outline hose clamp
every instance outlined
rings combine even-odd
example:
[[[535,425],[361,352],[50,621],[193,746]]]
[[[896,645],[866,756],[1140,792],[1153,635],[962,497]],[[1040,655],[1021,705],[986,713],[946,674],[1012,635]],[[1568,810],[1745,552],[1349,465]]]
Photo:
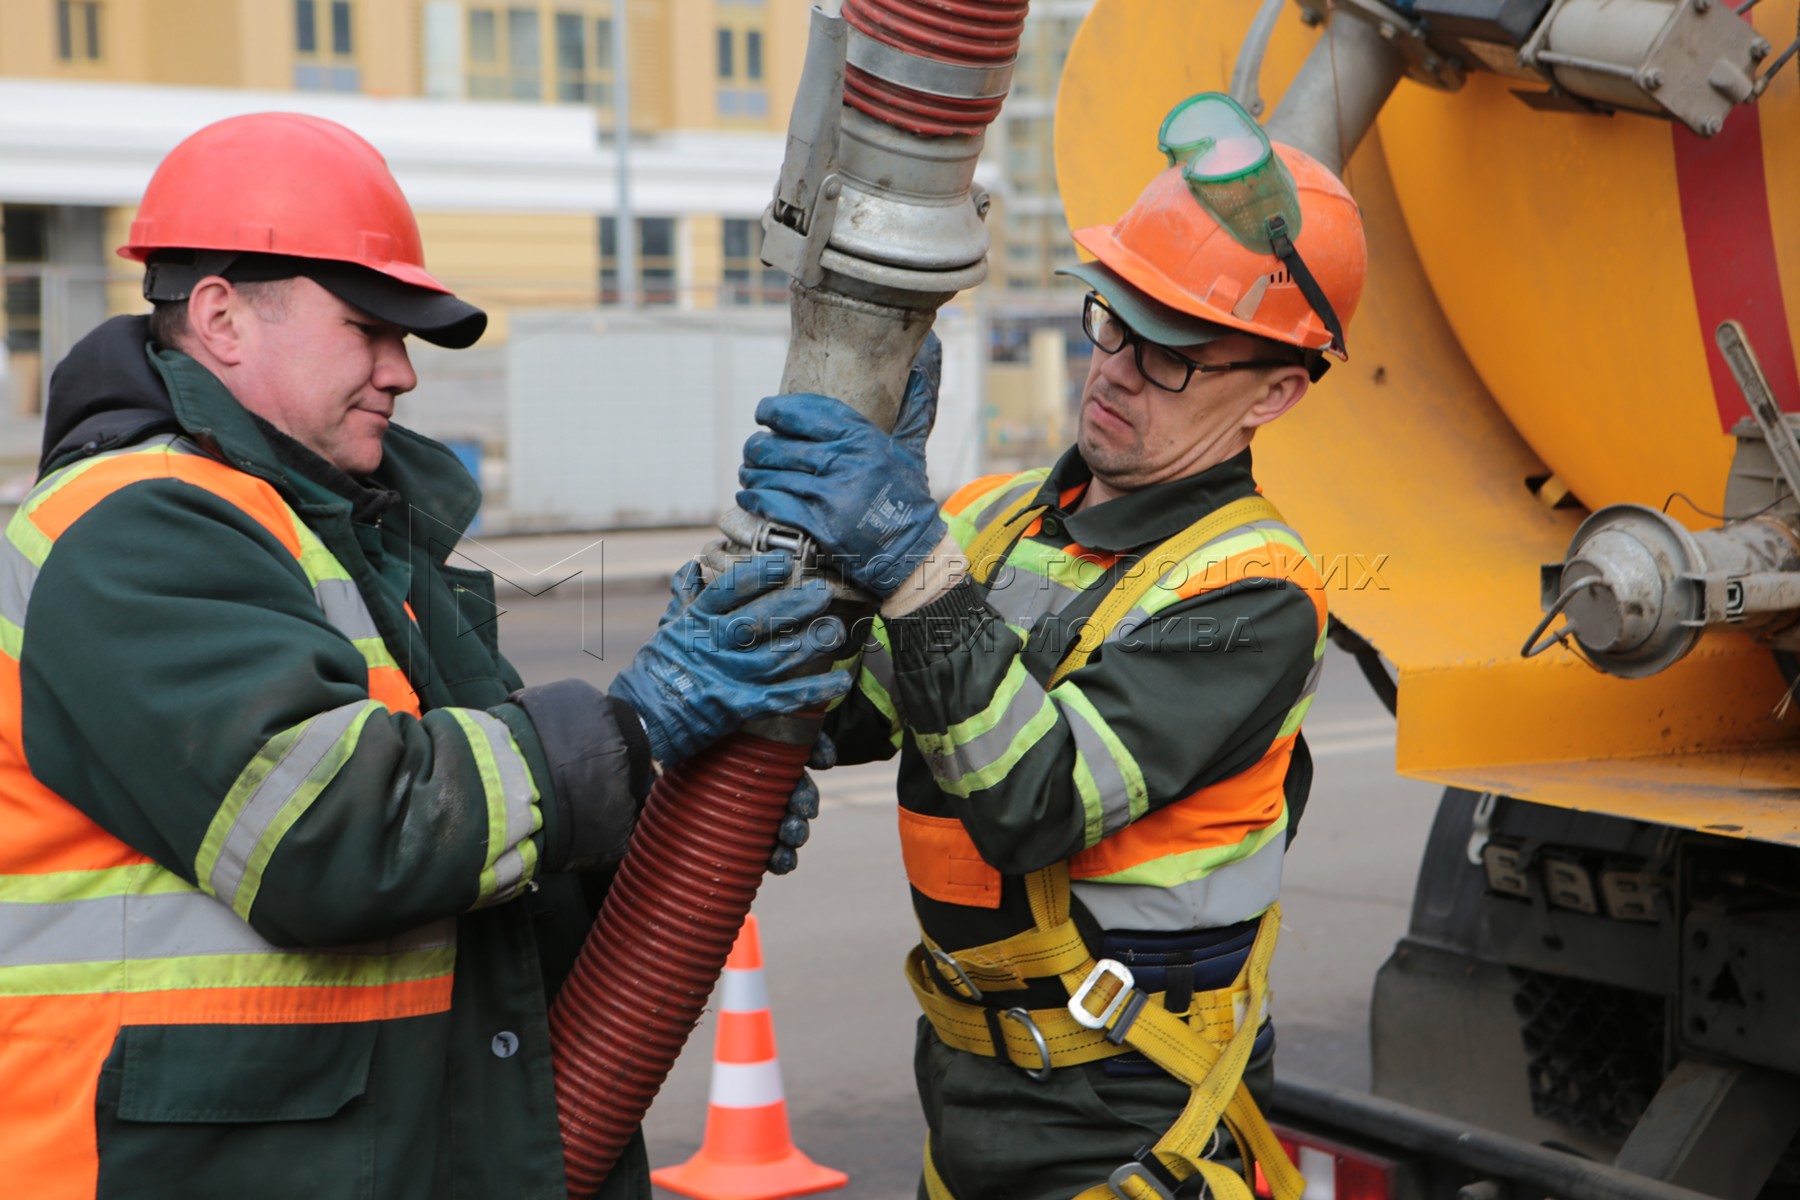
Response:
[[[930,95],[959,99],[997,99],[1007,95],[1017,59],[989,67],[972,67],[928,58],[906,52],[873,38],[852,26],[849,31],[845,60],[868,75]]]

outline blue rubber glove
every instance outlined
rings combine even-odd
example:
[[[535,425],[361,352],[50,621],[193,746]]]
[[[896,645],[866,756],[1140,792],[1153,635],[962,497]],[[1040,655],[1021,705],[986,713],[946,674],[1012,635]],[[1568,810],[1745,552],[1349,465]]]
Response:
[[[752,435],[745,445],[737,503],[747,513],[809,533],[848,581],[878,598],[890,597],[935,548],[947,530],[930,495],[922,464],[908,448],[841,401],[817,395],[793,394],[763,399],[755,416],[768,430]]]
[[[937,411],[943,356],[942,343],[935,333],[930,333],[913,363],[899,413],[892,434],[896,443],[921,472],[926,471],[926,445],[935,423]]]
[[[810,821],[818,816],[820,804],[819,792],[811,777],[803,771],[788,804],[787,812],[777,832],[777,844],[768,861],[768,869],[771,874],[784,875],[794,870],[797,865],[797,852],[810,838]],[[809,756],[808,767],[819,770],[827,769],[836,764],[835,745],[827,733],[821,731]]]
[[[824,580],[809,580],[789,589],[781,586],[793,569],[792,556],[777,552],[739,561],[702,590],[678,613],[671,614],[610,686],[609,693],[630,703],[644,724],[654,758],[666,765],[679,762],[748,721],[820,706],[848,692],[852,682],[847,670],[789,678],[798,669],[843,645],[845,634],[840,620],[822,615],[832,597]]]

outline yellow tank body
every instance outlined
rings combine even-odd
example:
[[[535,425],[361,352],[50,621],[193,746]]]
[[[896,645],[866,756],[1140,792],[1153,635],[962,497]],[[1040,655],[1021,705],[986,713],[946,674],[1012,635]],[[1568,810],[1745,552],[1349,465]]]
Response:
[[[1729,427],[1748,411],[1711,346],[1712,328],[1727,316],[1744,322],[1782,403],[1800,408],[1793,341],[1800,308],[1800,157],[1775,148],[1800,144],[1800,72],[1789,71],[1710,142],[1660,119],[1537,112],[1510,94],[1522,82],[1476,74],[1455,94],[1403,81],[1344,174],[1364,213],[1371,261],[1368,288],[1347,333],[1352,357],[1256,442],[1258,475],[1322,560],[1332,611],[1381,649],[1400,675],[1398,768],[1411,775],[1552,804],[1767,840],[1800,841],[1800,717],[1777,718],[1786,688],[1767,649],[1741,636],[1709,634],[1689,657],[1652,679],[1602,676],[1564,648],[1525,661],[1519,649],[1539,616],[1538,565],[1561,560],[1583,509],[1550,507],[1526,482],[1550,474],[1586,508],[1627,501],[1663,508],[1696,529],[1715,524],[1734,444]],[[1072,47],[1057,106],[1058,181],[1072,228],[1115,220],[1162,163],[1153,132],[1174,102],[1201,90],[1226,90],[1257,0],[1099,0]],[[1291,8],[1282,14],[1261,72],[1261,94],[1270,112],[1317,37]],[[1799,0],[1767,0],[1754,11],[1760,28],[1792,30]]]

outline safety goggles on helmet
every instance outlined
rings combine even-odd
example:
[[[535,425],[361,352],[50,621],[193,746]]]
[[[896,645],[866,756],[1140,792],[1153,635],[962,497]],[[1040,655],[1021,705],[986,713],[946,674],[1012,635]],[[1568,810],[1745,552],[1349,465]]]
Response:
[[[1303,365],[1292,359],[1267,358],[1217,363],[1198,362],[1170,348],[1148,340],[1135,331],[1096,293],[1090,292],[1085,298],[1082,313],[1082,330],[1094,345],[1107,354],[1118,353],[1130,344],[1139,374],[1157,389],[1178,394],[1188,387],[1195,373],[1210,374],[1239,370]]]
[[[1345,354],[1342,325],[1330,302],[1293,244],[1301,231],[1302,211],[1294,180],[1259,125],[1230,96],[1211,92],[1194,95],[1172,108],[1159,130],[1159,146],[1171,167],[1178,166],[1191,194],[1241,246],[1278,258],[1332,337],[1331,350]]]

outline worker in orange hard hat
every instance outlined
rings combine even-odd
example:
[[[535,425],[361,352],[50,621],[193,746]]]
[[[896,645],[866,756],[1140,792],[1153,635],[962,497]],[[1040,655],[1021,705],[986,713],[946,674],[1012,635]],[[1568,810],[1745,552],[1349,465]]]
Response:
[[[495,643],[492,577],[444,562],[479,504],[479,490],[448,449],[392,424],[397,399],[416,384],[405,338],[469,346],[486,319],[426,271],[415,217],[379,153],[346,128],[313,117],[275,113],[231,118],[193,134],[156,170],[122,254],[144,262],[152,315],[109,320],[74,347],[52,379],[40,480],[0,539],[0,1129],[13,1190],[35,1198],[566,1197],[547,1013],[630,837],[656,761],[678,762],[744,721],[826,703],[849,687],[844,671],[786,681],[809,654],[808,639],[785,636],[829,602],[823,583],[779,587],[792,564],[776,555],[722,574],[670,615],[606,695],[576,679],[527,688]],[[635,1200],[649,1193],[641,1140],[629,1149],[600,1194]],[[784,824],[779,868],[806,834],[799,819]],[[816,811],[816,793],[802,783],[797,813]]]
[[[1300,538],[1255,484],[1249,448],[1257,430],[1292,410],[1344,346],[1366,261],[1358,209],[1337,179],[1302,153],[1274,145],[1232,100],[1211,93],[1177,105],[1160,132],[1169,163],[1118,222],[1074,234],[1095,259],[1066,271],[1089,286],[1081,323],[1092,344],[1076,444],[1053,466],[973,481],[938,511],[924,490],[923,448],[930,406],[908,406],[891,437],[829,401],[776,398],[758,414],[771,428],[746,446],[742,508],[809,531],[848,562],[881,561],[894,547],[935,546],[907,571],[861,569],[885,598],[851,696],[826,722],[844,763],[899,755],[900,844],[923,937],[906,968],[923,1013],[915,1059],[929,1137],[919,1196],[932,1200],[1201,1196],[1249,1198],[1254,1163],[1280,1200],[1295,1200],[1302,1186],[1260,1114],[1273,1078],[1268,969],[1277,933],[1282,862],[1313,778],[1301,725],[1317,687],[1327,616],[1320,578]],[[827,464],[879,463],[880,522],[817,485]]]

